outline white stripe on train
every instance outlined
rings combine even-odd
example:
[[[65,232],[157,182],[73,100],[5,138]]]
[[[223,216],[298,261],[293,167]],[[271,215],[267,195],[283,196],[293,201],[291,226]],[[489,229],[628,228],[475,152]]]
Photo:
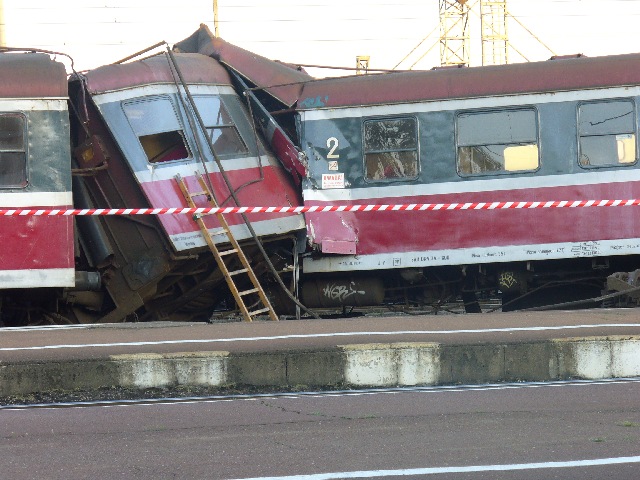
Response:
[[[579,173],[559,175],[550,175],[512,176],[492,179],[462,180],[450,182],[375,186],[359,188],[315,190],[307,189],[302,192],[305,202],[313,201],[333,203],[374,199],[381,199],[408,198],[413,202],[417,201],[417,197],[432,195],[454,195],[468,193],[489,193],[506,192],[499,197],[512,196],[519,190],[529,190],[545,188],[600,186],[604,185],[636,182],[640,182],[640,168],[625,167],[617,170],[590,170]],[[518,198],[512,200],[517,201],[527,200]],[[552,196],[558,197],[556,193]]]

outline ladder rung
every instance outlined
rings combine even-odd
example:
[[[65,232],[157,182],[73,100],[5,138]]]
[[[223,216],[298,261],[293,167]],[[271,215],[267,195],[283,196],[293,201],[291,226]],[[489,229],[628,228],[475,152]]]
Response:
[[[221,215],[218,213],[209,212],[205,212],[203,213],[198,213],[194,214],[194,219],[196,220],[201,219],[204,217],[214,215]]]
[[[264,308],[255,311],[249,312],[249,316],[253,316],[257,315],[261,313],[269,312],[272,309],[268,308]]]
[[[205,195],[209,196],[209,192],[203,191],[199,191],[201,192],[189,192],[189,195],[192,197],[200,196]]]
[[[248,272],[248,269],[244,268],[245,269],[240,269],[235,271],[229,272],[229,275],[232,276]]]
[[[257,288],[252,288],[254,289],[247,290],[240,292],[239,293],[240,296],[244,296],[249,294],[258,292],[260,290]]]
[[[235,253],[239,252],[238,251],[237,249],[229,249],[231,250],[221,251],[223,252],[218,252],[219,256],[223,256],[228,255]]]

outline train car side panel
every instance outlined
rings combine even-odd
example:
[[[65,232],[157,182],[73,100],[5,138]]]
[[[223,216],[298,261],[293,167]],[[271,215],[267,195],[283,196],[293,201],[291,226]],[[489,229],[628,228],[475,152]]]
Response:
[[[618,88],[584,92],[510,97],[511,105],[493,98],[420,104],[302,111],[302,136],[310,160],[310,174],[303,193],[306,205],[355,204],[439,204],[435,211],[331,213],[313,213],[306,215],[310,241],[321,254],[305,258],[305,272],[363,270],[627,255],[637,253],[640,245],[640,228],[634,208],[618,208],[614,214],[606,208],[459,209],[464,205],[498,202],[535,202],[619,199],[631,199],[640,197],[640,171],[637,167],[637,102],[627,87],[626,97],[620,98]],[[353,252],[335,250],[335,242],[349,244]],[[459,204],[455,211],[446,208],[450,204]],[[351,257],[330,254],[352,253]],[[475,159],[462,157],[474,153]]]
[[[2,137],[0,143],[2,166],[0,173],[0,207],[4,209],[72,209],[69,137],[69,124],[66,99],[0,99],[0,123],[2,127]],[[73,217],[16,216],[4,217],[0,220],[3,242],[0,252],[0,288],[9,289],[19,288],[72,287],[75,283]]]

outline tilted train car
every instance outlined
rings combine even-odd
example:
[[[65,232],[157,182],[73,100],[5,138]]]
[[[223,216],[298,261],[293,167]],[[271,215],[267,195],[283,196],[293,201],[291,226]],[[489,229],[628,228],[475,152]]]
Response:
[[[75,204],[77,208],[144,208],[187,207],[187,201],[178,184],[178,178],[182,178],[191,192],[203,191],[196,177],[201,176],[220,206],[236,206],[255,204],[256,200],[277,205],[299,205],[299,194],[280,165],[257,137],[245,108],[232,88],[229,74],[214,59],[198,54],[164,54],[129,63],[104,66],[88,72],[71,82],[72,102],[80,118],[74,131],[77,168],[74,186]],[[79,263],[101,273],[103,290],[74,295],[75,315],[79,321],[102,321],[206,318],[227,296],[223,273],[217,269],[198,225],[188,215],[126,216],[112,217],[83,217],[77,219],[84,254]],[[304,228],[304,220],[300,214],[263,215],[250,218],[251,230],[240,215],[226,215],[234,239],[243,242],[259,273],[268,269],[255,246],[254,235],[270,242],[267,247],[274,260],[291,257],[297,232]],[[214,216],[206,218],[207,227],[215,241],[228,241],[227,236],[215,237],[222,228]],[[211,207],[205,195],[193,196],[197,206]]]
[[[215,37],[204,27],[176,46],[179,51],[198,51],[221,60],[247,88],[247,94],[264,109],[252,108],[263,116],[258,123],[267,125],[265,118],[289,131],[291,143],[299,153],[304,205],[474,204],[484,202],[531,202],[633,199],[640,198],[640,169],[638,163],[638,106],[640,98],[640,54],[594,58],[562,58],[527,64],[354,76],[316,80],[279,79],[279,95],[273,95],[274,83],[267,83],[269,62]],[[313,213],[305,214],[310,249],[303,262],[303,278],[320,278],[312,292],[316,302],[342,301],[370,303],[380,295],[366,293],[385,289],[387,301],[394,291],[418,301],[435,301],[450,294],[462,293],[471,312],[477,309],[472,293],[498,287],[508,302],[544,286],[579,285],[577,296],[598,293],[605,275],[612,271],[634,269],[640,249],[640,224],[635,207],[589,208],[472,209]],[[282,70],[281,63],[271,62],[273,72]],[[265,101],[288,97],[274,106]],[[268,137],[273,126],[264,129]]]

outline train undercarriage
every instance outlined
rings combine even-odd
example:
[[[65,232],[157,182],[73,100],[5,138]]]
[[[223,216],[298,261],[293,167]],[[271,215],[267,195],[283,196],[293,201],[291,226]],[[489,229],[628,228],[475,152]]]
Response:
[[[278,315],[283,319],[348,317],[365,315],[475,313],[532,309],[549,309],[592,308],[637,305],[640,297],[640,275],[638,271],[622,272],[614,268],[633,265],[629,258],[563,260],[546,262],[437,267],[382,271],[356,272],[346,275],[326,274],[304,275],[291,248],[296,245],[295,238],[286,238],[266,245],[270,260],[282,280],[276,283],[267,262],[253,262],[253,266]],[[0,311],[2,326],[10,327],[49,324],[88,324],[114,321],[135,322],[164,321],[216,322],[242,320],[232,295],[220,271],[213,267],[212,255],[204,254],[187,262],[154,285],[155,292],[146,299],[144,305],[136,308],[137,301],[115,305],[109,292],[102,287],[98,276],[86,272],[78,274],[78,286],[72,289],[5,290],[1,298]],[[260,257],[259,252],[247,246],[247,251],[253,259]],[[119,319],[112,312],[126,310],[130,312]],[[297,298],[304,310],[290,298]]]

